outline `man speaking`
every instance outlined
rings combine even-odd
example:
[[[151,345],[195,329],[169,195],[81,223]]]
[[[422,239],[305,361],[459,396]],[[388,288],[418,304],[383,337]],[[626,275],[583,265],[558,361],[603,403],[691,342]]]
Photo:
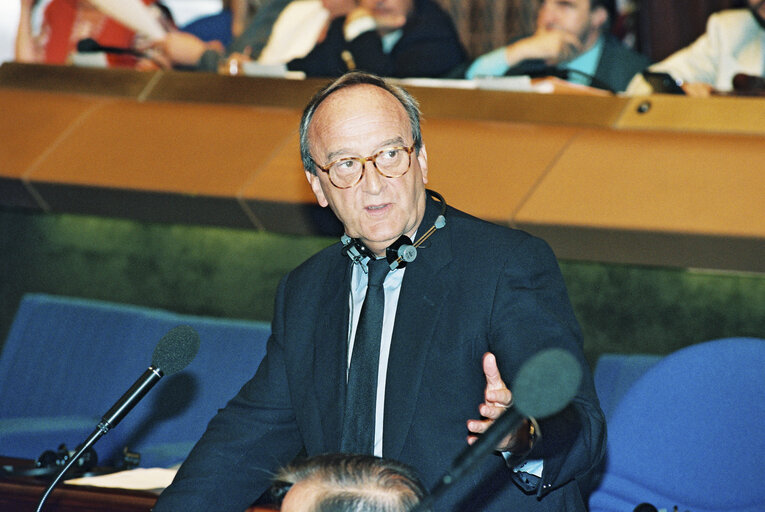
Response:
[[[342,241],[316,254],[285,277],[279,285],[267,354],[254,376],[214,419],[157,503],[155,511],[242,511],[268,489],[273,472],[298,456],[337,452],[368,453],[400,461],[414,468],[427,488],[431,488],[460,452],[512,403],[512,389],[506,388],[524,362],[543,349],[558,348],[572,352],[586,375],[571,405],[549,419],[523,421],[469,477],[453,484],[435,506],[442,511],[586,510],[580,486],[603,455],[605,432],[604,421],[583,354],[581,336],[554,256],[546,243],[525,233],[482,221],[448,206],[425,188],[429,173],[427,152],[420,130],[420,114],[416,101],[405,91],[371,74],[348,73],[319,92],[305,108],[300,128],[300,146],[306,177],[321,207],[330,207],[345,227]]]

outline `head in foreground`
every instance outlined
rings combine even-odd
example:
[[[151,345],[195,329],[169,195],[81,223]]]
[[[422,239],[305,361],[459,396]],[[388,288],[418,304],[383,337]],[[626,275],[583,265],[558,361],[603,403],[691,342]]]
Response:
[[[275,477],[271,493],[281,502],[281,512],[404,512],[412,510],[427,493],[411,468],[399,462],[368,455],[326,454],[295,462],[279,471]]]

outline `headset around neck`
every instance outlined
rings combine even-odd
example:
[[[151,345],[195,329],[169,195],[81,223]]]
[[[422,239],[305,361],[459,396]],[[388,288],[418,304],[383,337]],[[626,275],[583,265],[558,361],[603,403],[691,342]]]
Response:
[[[408,236],[403,235],[386,249],[386,258],[392,270],[405,267],[407,263],[414,261],[417,255],[417,248],[435,232],[446,225],[445,213],[448,205],[440,194],[427,188],[426,193],[440,203],[441,210],[433,225],[413,243]],[[353,262],[360,265],[366,273],[366,266],[361,264],[366,257],[372,259],[376,257],[359,239],[343,234],[341,240],[343,245],[342,252],[350,258]]]

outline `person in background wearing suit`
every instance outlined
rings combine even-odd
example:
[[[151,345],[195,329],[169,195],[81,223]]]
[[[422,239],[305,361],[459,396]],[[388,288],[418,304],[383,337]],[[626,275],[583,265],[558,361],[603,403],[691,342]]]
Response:
[[[409,512],[425,497],[426,491],[412,468],[395,461],[367,455],[325,454],[298,461],[283,468],[275,476],[271,491],[279,503],[281,512]]]
[[[634,75],[648,66],[651,62],[647,57],[628,48],[608,33],[609,21],[614,11],[614,0],[544,0],[538,13],[536,30],[533,35],[519,39],[480,57],[471,64],[465,75],[469,79],[486,76],[519,75],[541,76],[562,74],[568,81],[616,92],[624,91]]]
[[[728,92],[734,89],[733,77],[740,73],[753,77],[759,77],[759,91],[765,90],[765,0],[747,0],[748,8],[727,10],[711,15],[708,20],[706,32],[691,45],[673,54],[664,60],[650,67],[651,71],[666,72],[679,82],[687,95],[697,97],[709,97],[714,91]],[[627,93],[632,95],[653,93],[652,88],[641,75],[636,75],[630,84]]]
[[[436,511],[585,511],[582,488],[604,452],[605,424],[582,348],[582,338],[555,257],[545,242],[526,233],[485,222],[449,206],[425,187],[430,173],[417,102],[408,92],[372,74],[355,72],[343,76],[316,94],[304,111],[300,126],[300,147],[306,177],[320,207],[330,207],[346,231],[340,242],[320,251],[283,278],[277,290],[272,331],[265,358],[250,381],[212,420],[171,484],[159,498],[154,511],[241,511],[268,489],[272,472],[297,457],[339,452],[375,454],[413,467],[424,484],[431,489],[469,443],[482,434],[510,405],[513,397],[505,382],[512,382],[522,364],[543,349],[556,348],[572,353],[585,374],[574,400],[561,412],[537,422],[526,420],[498,444],[496,454],[488,456],[468,477],[452,484],[435,505]],[[399,262],[398,245],[418,245],[416,256]]]
[[[318,43],[307,56],[288,62],[289,70],[302,71],[308,76],[336,77],[350,70],[361,70],[389,77],[444,77],[467,58],[451,18],[434,0],[358,0],[356,7],[345,16],[337,18],[330,24],[325,39]]]

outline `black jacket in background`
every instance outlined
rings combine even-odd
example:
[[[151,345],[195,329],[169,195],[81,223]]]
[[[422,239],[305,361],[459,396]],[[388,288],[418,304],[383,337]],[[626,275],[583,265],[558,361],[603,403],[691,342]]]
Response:
[[[340,54],[347,50],[352,55],[356,69],[388,77],[440,77],[445,75],[467,58],[450,16],[431,0],[416,0],[413,12],[403,27],[403,34],[389,55],[384,53],[380,36],[374,31],[366,31],[350,42],[345,41],[343,30],[345,17],[335,19],[330,25],[326,38],[304,57],[292,60],[288,65],[288,70],[303,71],[310,77],[337,77],[350,70]]]

